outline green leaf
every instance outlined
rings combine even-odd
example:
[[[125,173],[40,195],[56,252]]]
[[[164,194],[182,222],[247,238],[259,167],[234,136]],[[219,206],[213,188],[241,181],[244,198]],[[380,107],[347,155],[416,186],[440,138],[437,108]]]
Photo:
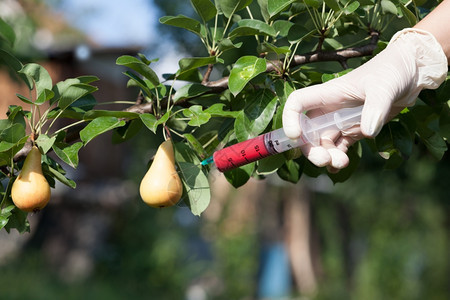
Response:
[[[341,10],[339,5],[338,0],[324,0],[324,1],[328,7],[332,9],[333,11],[338,12]]]
[[[62,183],[74,189],[76,188],[76,182],[64,176],[64,174],[63,174],[49,165],[46,165],[48,169],[48,170],[53,176],[55,178]]]
[[[0,144],[5,142],[14,144],[19,142],[26,134],[25,129],[23,125],[18,123],[16,123],[11,126],[3,130],[0,134]]]
[[[80,83],[76,83],[78,84],[73,84],[66,87],[58,86],[58,83],[54,88],[55,95],[59,95],[58,107],[64,110],[73,104],[73,103],[81,98],[86,96],[98,90],[99,89],[95,87],[87,84]]]
[[[24,136],[16,142],[14,143],[2,140],[0,143],[0,153],[4,153],[5,154],[1,156],[3,161],[5,160],[9,163],[11,158],[24,146],[27,141],[29,137],[30,136]]]
[[[358,1],[355,1],[351,3],[342,10],[346,15],[348,15],[354,12],[359,8],[360,4]]]
[[[411,156],[413,149],[414,139],[413,141],[413,136],[410,132],[406,126],[399,122],[393,122],[388,122],[389,130],[391,131],[391,135],[393,140],[394,147],[399,150],[402,155],[407,157]]]
[[[13,214],[12,211],[16,208],[15,205],[11,205],[4,207],[0,212],[0,230],[4,228],[8,222],[9,221],[9,217]]]
[[[64,118],[78,120],[83,120],[83,118],[86,112],[84,110],[76,108],[70,107],[64,110],[59,109],[55,109],[49,112],[47,116],[48,119],[52,119],[59,115],[60,118]]]
[[[79,162],[78,153],[84,143],[78,142],[71,145],[64,143],[56,143],[53,145],[53,149],[56,155],[63,161],[69,165],[73,168],[77,167]]]
[[[117,128],[113,131],[112,142],[112,143],[117,144],[127,141],[134,137],[142,128],[143,123],[140,118],[138,119],[132,120],[128,122],[125,126]]]
[[[207,175],[203,172],[199,166],[192,163],[186,162],[177,162],[178,167],[179,167],[182,180],[188,199],[187,198],[188,205],[192,213],[197,216],[200,216],[203,211],[208,207],[210,202],[211,196],[209,183]]]
[[[92,75],[83,75],[78,77],[75,79],[79,81],[79,83],[89,84],[93,82],[97,81],[100,79],[96,76]]]
[[[11,161],[12,155],[10,155],[6,152],[0,152],[0,166],[4,166],[12,164],[11,163]]]
[[[269,22],[270,20],[270,15],[268,11],[268,0],[257,0],[258,4],[260,8],[261,14],[264,20],[264,21]]]
[[[304,26],[297,24],[293,24],[295,25],[291,26],[287,35],[287,39],[292,43],[296,43],[301,41],[311,36],[316,32],[315,29],[310,31],[306,28]]]
[[[227,180],[233,187],[238,188],[242,186],[246,183],[247,183],[253,173],[253,172],[255,168],[255,163],[251,163],[246,165],[245,165],[235,169],[229,170],[231,171],[224,172],[224,175]]]
[[[300,164],[293,160],[287,160],[279,169],[278,167],[277,173],[280,178],[284,180],[292,183],[296,183],[299,181],[302,174],[302,170]]]
[[[272,52],[277,54],[278,55],[287,54],[291,52],[291,51],[288,46],[286,46],[278,47],[270,43],[266,42],[265,41],[262,45],[262,49],[261,47],[262,52]]]
[[[326,48],[330,48],[334,50],[335,50],[343,48],[343,46],[340,42],[333,38],[325,38],[324,41],[324,45],[328,47]]]
[[[177,74],[179,75],[188,71],[211,64],[214,64],[218,62],[223,62],[222,60],[215,56],[212,56],[208,57],[202,57],[188,58],[184,58],[179,61],[179,68],[180,68]]]
[[[336,173],[329,173],[328,175],[333,182],[334,183],[344,182],[345,181],[350,178],[352,174],[356,171],[359,166],[361,160],[362,154],[362,147],[360,143],[358,142],[352,146],[348,149],[347,154],[350,160],[350,161],[349,165],[345,168]]]
[[[48,101],[54,97],[54,93],[53,91],[48,89],[44,89],[38,97],[35,102],[35,104],[40,105]]]
[[[318,0],[304,0],[304,3],[309,6],[315,8],[319,8],[321,4],[322,3]]]
[[[328,81],[342,76],[348,73],[353,70],[352,68],[348,68],[348,69],[335,73],[324,73],[321,78],[323,83]]]
[[[268,2],[267,9],[270,16],[271,17],[272,17],[283,11],[290,5],[296,1],[297,0],[269,0]]]
[[[272,122],[273,123],[272,127],[273,129],[277,129],[282,127],[282,116],[285,103],[288,97],[295,89],[292,82],[281,80],[277,80],[275,83],[275,91],[280,103],[279,107],[278,107]]]
[[[418,132],[421,139],[424,143],[428,150],[437,160],[441,160],[448,148],[448,147],[446,143],[440,135],[436,132],[424,126],[419,126],[417,132]]]
[[[201,95],[211,90],[210,88],[198,83],[192,83],[184,86],[178,89],[174,95],[173,99],[175,102],[182,99],[193,98]]]
[[[90,122],[85,128],[80,131],[80,137],[82,141],[83,141],[85,145],[89,142],[94,138],[101,134],[118,127],[124,126],[126,122],[115,117],[99,117]]]
[[[208,122],[211,117],[212,116],[208,113],[203,111],[202,106],[200,105],[194,105],[185,110],[184,108],[183,112],[184,116],[185,116],[191,119],[190,120],[187,125],[194,126],[200,126]]]
[[[419,21],[415,14],[410,10],[400,1],[399,0],[399,5],[404,18],[405,16],[410,26],[412,27],[417,24],[418,20]]]
[[[191,134],[184,134],[184,136],[188,142],[191,147],[203,161],[207,156],[207,154],[201,143]]]
[[[196,20],[183,15],[180,15],[176,16],[165,16],[159,19],[160,23],[185,29],[192,32],[201,37],[205,37],[206,33],[204,29],[201,25],[199,21]]]
[[[48,137],[50,136],[44,134],[40,134],[36,140],[36,142],[38,147],[41,151],[41,153],[46,154],[52,146],[54,143],[56,139],[56,136],[52,137]]]
[[[272,36],[272,37],[276,36],[276,32],[274,28],[264,22],[260,20],[252,19],[245,19],[238,22],[238,27],[231,31],[228,38],[234,38],[240,36],[262,35],[267,36]]]
[[[154,115],[147,113],[143,114],[142,114],[139,116],[142,121],[147,128],[149,129],[154,133],[156,133],[157,124],[157,120],[158,121]]]
[[[92,94],[88,94],[80,98],[71,104],[70,107],[80,109],[81,111],[85,111],[85,112],[93,109],[97,103],[97,101],[96,100]]]
[[[231,118],[235,118],[239,115],[239,111],[234,111],[224,110],[222,109],[226,106],[225,105],[224,103],[218,103],[214,104],[205,110],[203,111],[210,114],[212,118],[213,117],[220,117]]]
[[[207,176],[199,166],[200,161],[196,155],[195,155],[190,147],[183,143],[174,143],[175,155],[175,159],[179,169],[184,188],[185,196],[188,196],[184,200],[190,208],[194,215],[200,215],[206,208],[209,204],[210,200],[210,189]]]
[[[230,74],[228,83],[229,87],[231,93],[235,96],[240,93],[247,83],[252,79],[258,75],[266,71],[266,60],[255,56],[243,56],[238,59],[233,67]]]
[[[178,162],[187,162],[192,163],[197,166],[195,167],[199,168],[200,161],[196,154],[192,151],[191,147],[184,143],[174,143],[175,157],[175,161]]]
[[[152,94],[151,89],[153,87],[148,86],[146,82],[135,74],[131,72],[127,71],[123,73],[123,74],[130,78],[130,80],[127,85],[127,87],[134,86],[135,86],[139,87],[144,94],[148,97],[151,97]]]
[[[38,64],[34,63],[29,63],[24,66],[19,72],[28,76],[32,78],[36,86],[36,94],[39,95],[45,90],[51,90],[52,88],[52,80],[49,74],[45,68]]]
[[[7,119],[0,119],[0,132],[4,130],[5,129],[6,129],[12,125],[14,123],[11,120]]]
[[[254,96],[252,100],[237,117],[234,125],[236,137],[240,143],[241,142],[253,138],[261,134],[271,121],[276,109],[277,99],[269,89],[265,89],[260,91]]]
[[[4,226],[5,230],[9,233],[11,229],[15,228],[21,234],[26,232],[30,232],[30,225],[27,219],[28,213],[21,210],[16,207],[13,211],[12,209],[12,214],[9,218],[8,223]]]
[[[22,95],[18,94],[15,95],[21,100],[21,101],[25,103],[30,104],[32,105],[33,103],[33,101]]]
[[[138,113],[123,111],[119,111],[99,110],[91,110],[87,112],[86,112],[83,118],[85,120],[92,120],[101,117],[115,117],[119,119],[125,119],[130,120],[138,118],[140,114]]]
[[[146,64],[137,58],[132,56],[126,55],[119,57],[116,61],[116,65],[121,65],[129,68],[137,72],[144,77],[150,81],[154,86],[158,86],[160,83],[159,79],[156,73]]]
[[[233,49],[237,49],[240,48],[243,44],[243,42],[241,42],[234,44],[230,39],[226,38],[225,38],[221,40],[220,41],[218,45],[219,49],[219,50],[223,52],[227,50]]]
[[[82,76],[80,77],[74,78],[70,78],[63,81],[58,82],[53,88],[52,91],[53,91],[55,95],[54,96],[50,101],[51,106],[53,104],[65,96],[64,96],[69,88],[74,85],[81,84],[85,86],[90,86],[89,82],[95,81],[93,80],[98,78],[94,76]],[[73,104],[68,104],[71,105]]]
[[[275,30],[279,36],[284,37],[286,37],[287,36],[290,29],[290,28],[295,24],[291,22],[286,20],[276,20],[272,25]]]
[[[0,17],[0,38],[4,39],[3,40],[7,41],[10,47],[13,47],[16,37],[14,30],[5,22]]]
[[[19,76],[25,83],[30,91],[33,87],[33,80],[28,75],[18,72],[23,68],[23,64],[14,56],[8,52],[3,50],[4,49],[0,49],[0,62],[2,62],[16,72]]]
[[[26,123],[24,119],[25,115],[25,114],[22,107],[20,106],[16,106],[12,105],[10,106],[9,107],[9,111],[8,120],[9,120],[13,123],[19,123],[23,125],[23,127],[26,127]]]
[[[396,149],[394,149],[389,153],[387,155],[388,158],[385,158],[386,160],[384,165],[383,168],[389,170],[393,170],[397,169],[401,166],[404,161],[404,159],[401,155],[399,151]],[[386,155],[384,152],[382,156]]]
[[[381,5],[382,11],[384,14],[388,14],[386,13],[397,15],[397,9],[396,5],[392,2],[388,0],[381,0]]]
[[[172,80],[176,78],[177,80],[200,83],[204,77],[198,69],[192,69],[192,70],[178,74],[174,74],[166,73],[162,75],[164,79],[168,80]]]
[[[230,18],[233,14],[246,7],[253,1],[251,0],[217,0],[215,5],[218,5],[225,16],[225,17]]]
[[[279,153],[279,154],[269,156],[258,161],[257,172],[258,174],[263,175],[267,175],[271,174],[275,172],[285,163],[286,159],[283,153]]]
[[[170,112],[166,112],[160,119],[157,119],[154,115],[146,113],[139,116],[142,121],[146,127],[152,131],[154,133],[156,133],[157,127],[161,124],[165,123],[168,120]]]
[[[206,22],[210,20],[216,16],[217,12],[217,10],[214,4],[209,0],[191,0],[191,3],[197,13],[202,19],[205,23]]]

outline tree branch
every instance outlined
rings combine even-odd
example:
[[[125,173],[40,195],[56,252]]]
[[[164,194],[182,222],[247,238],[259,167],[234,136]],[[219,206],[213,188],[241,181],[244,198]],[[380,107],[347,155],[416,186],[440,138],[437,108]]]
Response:
[[[370,31],[371,41],[367,44],[362,46],[349,48],[335,51],[317,51],[301,55],[295,55],[290,66],[291,68],[310,63],[318,62],[337,61],[345,68],[348,59],[368,56],[372,55],[377,46],[377,44],[379,37],[379,33],[375,31]],[[219,93],[228,88],[228,81],[229,77],[224,77],[215,81],[208,81],[213,68],[211,64],[208,68],[204,76],[202,83],[205,86],[211,88],[210,93]],[[146,113],[153,113],[153,102],[148,102],[142,103],[142,99],[139,97],[135,104],[125,109],[124,111],[133,112],[141,114]],[[68,143],[75,141],[79,139],[79,132],[85,127],[84,123],[83,125],[75,126],[67,132],[65,140]],[[267,62],[266,73],[274,72],[278,72],[282,71],[282,62],[278,60],[271,60]],[[27,142],[23,148],[14,156],[14,161],[16,162],[24,159],[31,149],[31,142]],[[188,100],[188,99],[177,101],[177,105],[185,106]],[[167,104],[167,99],[161,103],[163,109]]]
[[[290,66],[291,68],[310,63],[336,61],[345,66],[348,59],[368,56],[372,55],[374,50],[376,49],[379,38],[379,33],[375,31],[370,32],[371,39],[368,44],[357,47],[353,47],[340,50],[330,51],[317,51],[300,55],[295,55]],[[228,86],[228,77],[224,77],[216,81],[210,81],[203,85],[213,88],[216,91],[225,90]],[[266,72],[270,72],[279,71],[282,67],[282,63],[277,60],[270,60],[267,65]]]
[[[213,69],[213,64],[209,64],[207,70],[204,75],[202,82],[202,84],[207,84],[205,83],[209,82],[209,79]]]

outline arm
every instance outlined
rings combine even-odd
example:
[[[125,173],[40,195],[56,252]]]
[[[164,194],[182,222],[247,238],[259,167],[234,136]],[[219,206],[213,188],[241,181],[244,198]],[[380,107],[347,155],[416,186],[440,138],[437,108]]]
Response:
[[[422,20],[413,27],[419,29],[421,29],[430,32],[442,46],[443,50],[447,57],[449,65],[450,65],[450,6],[450,0],[445,0],[437,7]]]

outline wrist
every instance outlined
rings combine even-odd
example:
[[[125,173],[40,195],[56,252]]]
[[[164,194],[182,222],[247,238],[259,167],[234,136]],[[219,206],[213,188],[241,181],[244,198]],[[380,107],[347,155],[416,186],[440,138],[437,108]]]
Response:
[[[392,37],[388,47],[395,44],[401,43],[405,55],[409,54],[413,56],[417,70],[416,79],[416,88],[420,90],[425,89],[435,89],[440,86],[447,76],[448,68],[447,58],[440,44],[432,34],[425,30],[414,28],[407,28],[398,32]]]

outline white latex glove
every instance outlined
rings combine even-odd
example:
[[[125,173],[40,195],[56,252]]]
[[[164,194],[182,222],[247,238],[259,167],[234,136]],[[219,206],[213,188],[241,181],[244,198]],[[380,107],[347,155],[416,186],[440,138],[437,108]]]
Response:
[[[313,163],[318,166],[328,166],[330,171],[344,168],[348,165],[349,160],[346,154],[348,147],[358,140],[364,137],[375,137],[379,132],[384,124],[394,117],[405,107],[414,105],[419,92],[423,89],[435,89],[444,81],[448,70],[447,59],[441,46],[431,34],[425,31],[416,29],[405,29],[394,35],[387,47],[372,59],[344,76],[331,80],[325,83],[304,88],[294,91],[288,98],[283,111],[283,126],[285,134],[290,138],[295,139],[301,135],[300,114],[307,111],[307,115],[312,117],[342,108],[364,105],[361,120],[361,124],[344,131],[331,132],[321,137],[321,145],[315,147],[308,144],[301,147],[302,153]]]

